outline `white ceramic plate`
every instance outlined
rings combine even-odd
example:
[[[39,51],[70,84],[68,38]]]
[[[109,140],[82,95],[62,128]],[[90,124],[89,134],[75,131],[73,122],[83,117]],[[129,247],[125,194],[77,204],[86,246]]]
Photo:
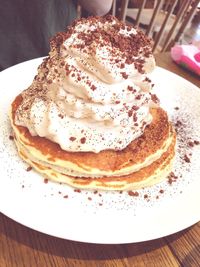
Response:
[[[95,243],[125,243],[149,240],[165,236],[189,227],[200,220],[200,145],[189,146],[188,142],[200,141],[200,90],[192,84],[176,75],[161,68],[156,68],[151,77],[155,84],[155,91],[161,100],[161,105],[167,110],[172,122],[178,126],[178,137],[177,154],[173,171],[178,178],[171,185],[168,178],[163,182],[148,189],[138,190],[139,196],[131,196],[126,192],[121,193],[117,192],[76,191],[68,186],[51,182],[45,183],[43,178],[35,172],[26,170],[28,166],[18,157],[14,143],[9,137],[12,133],[8,117],[9,107],[14,97],[31,83],[41,59],[35,59],[12,67],[0,73],[0,90],[1,94],[0,105],[0,211],[4,214],[18,222],[31,228],[53,236],[79,241]],[[186,154],[191,162],[185,162]]]

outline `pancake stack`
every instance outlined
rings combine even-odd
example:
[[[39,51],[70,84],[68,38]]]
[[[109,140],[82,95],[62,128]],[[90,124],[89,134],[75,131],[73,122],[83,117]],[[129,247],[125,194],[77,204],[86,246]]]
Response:
[[[10,117],[15,136],[15,141],[20,157],[45,177],[57,182],[61,182],[77,188],[88,189],[117,190],[134,190],[149,186],[159,182],[165,178],[171,170],[175,151],[176,135],[166,113],[159,105],[157,97],[151,93],[152,84],[147,75],[154,68],[155,64],[151,51],[150,40],[139,31],[121,22],[111,16],[105,16],[78,20],[63,33],[58,33],[51,41],[51,50],[49,55],[38,68],[38,73],[30,87],[17,96],[12,104]]]

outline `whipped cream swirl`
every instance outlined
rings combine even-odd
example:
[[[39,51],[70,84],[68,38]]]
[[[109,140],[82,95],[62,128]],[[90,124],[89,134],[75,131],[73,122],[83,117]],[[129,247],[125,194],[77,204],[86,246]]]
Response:
[[[59,144],[63,150],[74,152],[98,152],[109,149],[116,150],[121,150],[143,133],[145,126],[151,122],[152,118],[149,111],[153,98],[150,92],[152,85],[146,74],[154,69],[155,63],[151,51],[150,41],[139,31],[132,27],[128,26],[111,16],[104,17],[93,17],[78,20],[65,32],[57,34],[51,41],[51,50],[48,56],[38,68],[38,73],[30,87],[22,93],[23,100],[17,111],[15,123],[19,125],[27,127],[33,136],[39,135]]]

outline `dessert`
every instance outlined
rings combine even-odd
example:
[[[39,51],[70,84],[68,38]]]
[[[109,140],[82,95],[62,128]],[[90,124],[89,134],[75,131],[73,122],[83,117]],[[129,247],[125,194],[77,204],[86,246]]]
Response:
[[[62,182],[78,188],[90,188],[112,190],[121,190],[136,189],[154,184],[165,178],[171,169],[175,151],[176,135],[165,111],[159,106],[157,97],[151,93],[152,83],[146,75],[155,68],[155,62],[151,50],[150,40],[140,31],[121,22],[109,15],[104,17],[91,17],[75,21],[65,32],[59,33],[51,40],[51,50],[38,69],[38,73],[29,87],[16,97],[12,104],[11,113],[11,121],[19,154],[25,161],[45,176],[55,181]]]

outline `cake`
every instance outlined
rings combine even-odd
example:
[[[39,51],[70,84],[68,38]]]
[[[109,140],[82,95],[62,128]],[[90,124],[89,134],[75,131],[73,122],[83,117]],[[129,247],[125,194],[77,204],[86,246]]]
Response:
[[[128,190],[137,189],[152,185],[165,179],[171,169],[175,152],[176,134],[166,112],[160,107],[158,97],[152,93],[152,83],[148,76],[155,66],[155,62],[151,49],[151,41],[139,30],[125,24],[112,16],[108,15],[104,17],[92,17],[78,19],[64,32],[59,33],[50,41],[51,51],[38,68],[38,72],[30,86],[16,97],[11,106],[11,122],[15,137],[15,141],[19,154],[27,163],[44,176],[54,181],[64,183],[78,188],[112,190]]]

